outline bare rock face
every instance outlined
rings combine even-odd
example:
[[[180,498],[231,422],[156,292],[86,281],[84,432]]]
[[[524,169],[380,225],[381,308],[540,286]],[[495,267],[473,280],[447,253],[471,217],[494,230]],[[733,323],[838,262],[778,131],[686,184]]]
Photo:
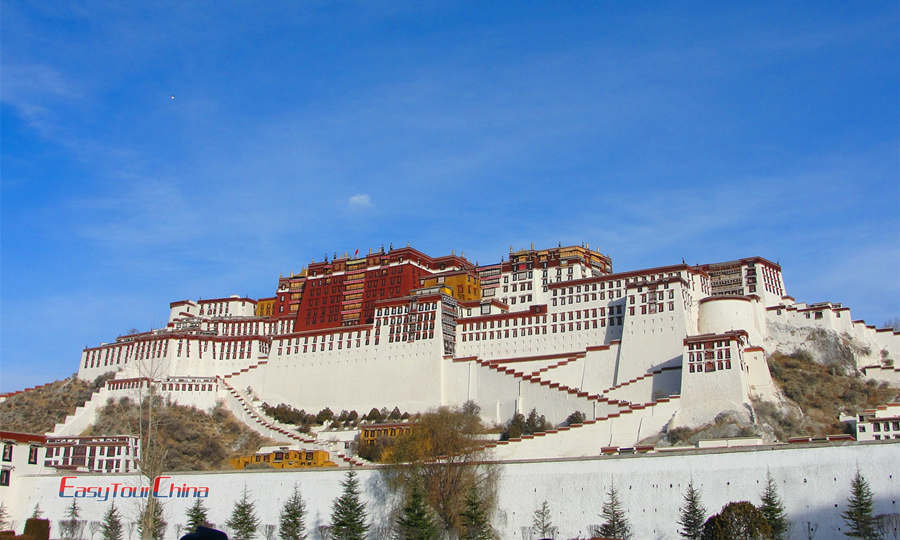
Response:
[[[875,344],[848,334],[821,328],[797,327],[780,322],[769,320],[768,325],[768,335],[765,345],[766,350],[770,352],[776,351],[786,354],[802,351],[808,352],[816,362],[826,365],[840,367],[847,376],[854,373],[862,366],[882,363],[882,354]]]

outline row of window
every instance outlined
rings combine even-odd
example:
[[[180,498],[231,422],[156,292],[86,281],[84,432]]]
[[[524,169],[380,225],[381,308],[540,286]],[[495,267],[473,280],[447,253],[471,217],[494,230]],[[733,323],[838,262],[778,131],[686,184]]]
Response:
[[[884,432],[893,431],[900,431],[900,421],[895,421],[891,422],[887,421],[881,422],[875,422],[871,423],[873,432],[886,431]]]
[[[2,461],[7,462],[12,461],[13,456],[13,452],[15,445],[11,443],[5,443],[3,447],[2,454]],[[37,455],[39,447],[34,446],[30,446],[29,451],[28,464],[36,464],[38,459]]]
[[[725,369],[731,369],[731,360],[720,360],[713,362],[711,361],[699,363],[689,363],[689,373],[700,372],[712,372]]]
[[[563,296],[559,298],[559,305],[566,305],[567,301],[569,305],[576,303],[595,301],[598,301],[598,293],[586,293],[582,295],[580,293],[573,296]],[[622,297],[622,290],[615,291],[611,290],[609,292],[609,300],[613,300]],[[599,300],[606,300],[606,292],[599,292]],[[552,298],[552,305],[557,306],[557,298]]]
[[[201,304],[199,313],[201,316],[205,314],[209,316],[215,316],[220,314],[224,315],[229,313],[230,309],[230,302],[221,302],[213,304]]]
[[[534,326],[487,331],[469,332],[462,334],[462,341],[484,341],[498,339],[511,338],[548,334],[548,325]],[[550,333],[561,333],[601,328],[623,325],[623,317],[610,317],[597,320],[590,320],[571,322],[564,324],[550,324]]]
[[[57,457],[66,458],[79,455],[92,457],[101,456],[113,456],[130,455],[130,447],[119,445],[104,446],[76,447],[71,446],[57,447],[48,447],[46,453],[45,457],[49,459]]]
[[[400,305],[398,306],[394,306],[382,308],[378,308],[376,311],[376,316],[389,315],[403,314],[411,312],[409,305]],[[418,303],[413,311],[431,311],[435,310],[437,306],[437,302]]]

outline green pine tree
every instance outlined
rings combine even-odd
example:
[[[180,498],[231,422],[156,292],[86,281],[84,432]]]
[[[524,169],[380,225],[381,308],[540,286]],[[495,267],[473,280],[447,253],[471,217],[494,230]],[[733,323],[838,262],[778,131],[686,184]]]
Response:
[[[464,511],[460,514],[462,525],[462,534],[459,536],[464,540],[486,540],[494,538],[483,503],[480,498],[476,486],[471,486],[468,492],[464,504]]]
[[[873,496],[867,481],[858,470],[851,484],[851,493],[848,503],[848,509],[841,514],[850,529],[844,534],[849,537],[870,538],[876,538],[875,524],[873,516]]]
[[[604,522],[600,527],[598,531],[601,536],[619,539],[626,540],[631,538],[631,528],[618,496],[617,490],[613,483],[607,493],[607,497],[602,506],[602,515]]]
[[[700,492],[693,485],[691,480],[683,497],[684,505],[680,509],[680,519],[676,522],[680,525],[679,534],[684,538],[694,540],[699,540],[702,536],[703,529],[706,518],[706,508],[701,504]]]
[[[279,535],[282,540],[304,540],[306,537],[305,524],[305,515],[306,509],[299,488],[295,483],[292,494],[284,504],[280,517]]]
[[[761,504],[759,508],[768,522],[772,530],[775,540],[784,540],[787,536],[789,527],[789,523],[785,514],[784,506],[777,492],[777,485],[769,472],[767,472],[766,486],[761,497]]]
[[[164,540],[165,532],[168,523],[164,520],[163,511],[163,507],[159,500],[153,497],[146,499],[146,500],[142,510],[142,516],[147,516],[147,519],[139,519],[137,525],[139,536],[142,538],[148,537],[154,540]],[[144,531],[146,522],[150,531]]]
[[[256,535],[260,522],[255,513],[255,503],[249,499],[249,494],[245,485],[242,492],[242,496],[235,504],[230,519],[225,523],[232,531],[231,537],[237,540],[252,540]]]
[[[36,503],[32,513],[31,518],[38,519],[42,518],[43,514],[43,512],[40,507],[40,503]]]
[[[551,517],[551,512],[547,501],[545,499],[540,508],[535,511],[533,516],[532,531],[535,534],[540,538],[547,538],[552,536],[555,529],[552,524]]]
[[[118,510],[113,502],[105,514],[103,520],[101,527],[101,536],[102,540],[122,540],[123,534],[123,529],[121,521],[121,517]]]
[[[192,506],[187,509],[186,516],[186,528],[187,532],[192,532],[196,531],[197,527],[204,526],[204,527],[208,526],[208,518],[207,514],[208,510],[203,503],[201,498],[197,498]]]
[[[342,484],[343,494],[334,501],[331,518],[332,534],[338,540],[364,540],[369,526],[366,523],[367,518],[365,506],[360,500],[359,485],[355,471],[349,470]]]
[[[440,534],[434,519],[425,502],[421,487],[415,483],[408,501],[397,521],[397,540],[436,540]]]

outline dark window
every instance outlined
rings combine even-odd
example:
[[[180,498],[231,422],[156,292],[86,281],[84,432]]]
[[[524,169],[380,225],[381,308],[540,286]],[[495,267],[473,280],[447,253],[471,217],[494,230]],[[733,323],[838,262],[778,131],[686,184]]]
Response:
[[[4,445],[2,456],[2,461],[11,461],[12,459],[13,445],[8,443]]]
[[[29,450],[29,454],[28,461],[29,464],[37,464],[38,456],[38,452],[39,448],[35,446],[31,446]]]
[[[10,482],[10,470],[6,469],[3,469],[0,473],[0,486],[9,486]]]

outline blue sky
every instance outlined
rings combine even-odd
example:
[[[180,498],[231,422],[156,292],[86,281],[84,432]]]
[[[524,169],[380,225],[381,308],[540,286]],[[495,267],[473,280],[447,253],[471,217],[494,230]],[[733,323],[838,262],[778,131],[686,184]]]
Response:
[[[896,2],[697,4],[577,2],[467,3],[395,2],[165,3],[125,8],[119,3],[2,3],[2,327],[0,392],[61,378],[75,371],[82,346],[110,340],[127,329],[158,327],[165,321],[170,300],[237,295],[271,296],[278,277],[327,254],[408,242],[435,256],[455,249],[482,263],[496,261],[513,247],[587,242],[612,256],[615,271],[688,261],[698,263],[758,255],[782,262],[788,292],[801,301],[840,301],[874,325],[900,315],[900,152],[900,6]]]

